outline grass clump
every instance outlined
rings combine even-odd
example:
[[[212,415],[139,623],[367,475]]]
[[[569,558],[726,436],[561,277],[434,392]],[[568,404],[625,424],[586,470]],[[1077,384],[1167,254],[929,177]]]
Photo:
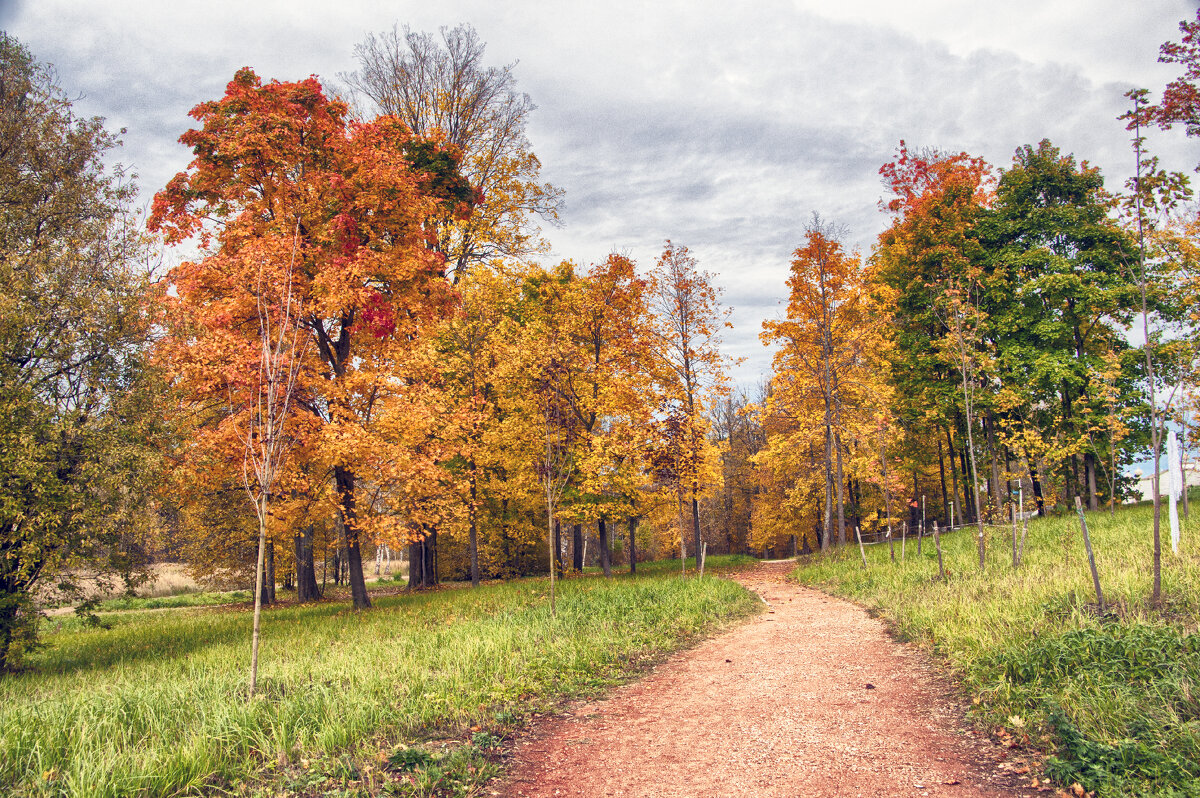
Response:
[[[1073,513],[1030,522],[1022,567],[1012,568],[1012,525],[986,527],[987,561],[985,572],[978,569],[974,527],[941,536],[948,579],[940,581],[933,538],[924,539],[919,557],[910,538],[902,561],[899,542],[894,565],[885,544],[868,547],[868,568],[864,569],[857,548],[806,562],[795,572],[798,580],[856,600],[882,615],[901,636],[923,643],[949,662],[971,692],[976,719],[1021,741],[1052,750],[1046,771],[1064,786],[1076,782],[1102,796],[1200,795],[1200,574],[1200,543],[1185,529],[1179,555],[1173,555],[1164,529],[1163,604],[1150,607],[1152,547],[1151,508],[1144,505],[1086,514],[1106,603],[1103,614],[1096,603],[1077,517]]]
[[[722,580],[639,575],[638,579],[572,579],[559,584],[557,618],[550,618],[546,580],[530,580],[466,589],[377,597],[373,611],[355,613],[346,603],[329,603],[269,610],[264,616],[258,694],[252,701],[246,695],[251,615],[244,612],[117,613],[108,630],[72,624],[45,636],[46,647],[28,656],[25,671],[0,678],[0,794],[102,796],[272,793],[329,794],[402,790],[398,794],[452,794],[482,769],[483,746],[468,741],[473,727],[499,738],[509,725],[570,697],[591,694],[724,621],[756,610],[756,601],[738,585]],[[452,741],[426,748],[434,758],[402,778],[387,766],[388,755],[401,744],[448,738]]]

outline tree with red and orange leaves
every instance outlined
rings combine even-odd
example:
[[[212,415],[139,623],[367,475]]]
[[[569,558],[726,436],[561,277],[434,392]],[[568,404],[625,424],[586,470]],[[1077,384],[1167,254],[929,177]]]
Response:
[[[384,116],[367,123],[350,122],[345,104],[327,98],[315,76],[299,82],[263,82],[248,67],[237,72],[222,99],[197,105],[190,114],[202,124],[180,137],[195,153],[188,171],[177,175],[155,199],[149,226],[173,244],[196,238],[204,256],[172,269],[168,297],[173,332],[163,341],[162,352],[183,402],[227,408],[221,418],[191,444],[196,447],[229,445],[231,424],[244,429],[261,348],[258,308],[264,286],[283,286],[290,265],[293,294],[304,310],[298,321],[302,358],[295,383],[295,417],[289,434],[304,445],[301,460],[333,477],[337,514],[349,560],[351,589],[356,608],[370,607],[363,577],[360,544],[363,535],[382,536],[396,520],[361,512],[357,488],[364,478],[377,485],[403,481],[413,465],[406,456],[384,455],[393,444],[383,439],[397,426],[436,425],[437,407],[429,407],[429,361],[414,355],[427,324],[451,308],[456,298],[445,278],[445,259],[432,250],[428,220],[445,214],[447,207],[465,214],[475,193],[457,171],[457,155],[436,142],[415,138],[399,119]]]

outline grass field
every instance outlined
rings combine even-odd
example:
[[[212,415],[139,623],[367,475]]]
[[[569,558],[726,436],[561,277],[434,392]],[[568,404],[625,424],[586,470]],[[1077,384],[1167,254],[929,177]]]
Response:
[[[942,536],[947,582],[940,582],[934,540],[926,537],[919,557],[911,539],[902,562],[899,540],[893,565],[886,543],[868,547],[866,570],[854,544],[829,558],[813,557],[795,572],[800,581],[853,599],[879,612],[902,637],[924,642],[947,660],[970,688],[978,717],[1007,735],[1053,751],[1046,768],[1063,785],[1075,782],[1102,795],[1200,795],[1200,634],[1200,541],[1194,537],[1200,522],[1185,526],[1179,555],[1172,554],[1163,507],[1163,606],[1148,606],[1152,571],[1152,513],[1148,505],[1086,514],[1107,611],[1099,615],[1077,515],[1030,521],[1022,566],[1012,569],[1012,526],[987,527],[987,571],[979,572],[973,527]]]
[[[721,579],[677,578],[678,561],[642,568],[637,578],[578,578],[559,583],[558,617],[550,618],[546,580],[527,580],[468,589],[379,597],[371,612],[354,612],[344,603],[275,609],[264,614],[259,698],[246,700],[250,615],[245,609],[106,614],[110,629],[93,629],[67,619],[45,637],[46,647],[25,660],[26,671],[0,679],[0,793],[18,795],[342,794],[469,795],[494,773],[487,754],[523,719],[571,697],[591,694],[728,620],[757,610],[758,602],[738,585]],[[728,564],[714,556],[709,566]]]

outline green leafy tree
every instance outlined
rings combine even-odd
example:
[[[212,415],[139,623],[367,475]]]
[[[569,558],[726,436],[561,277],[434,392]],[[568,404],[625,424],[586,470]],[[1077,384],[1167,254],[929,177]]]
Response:
[[[150,495],[147,475],[154,472],[145,436],[150,430],[149,372],[142,357],[147,325],[140,311],[146,281],[133,274],[134,263],[145,253],[128,210],[135,191],[120,170],[105,169],[104,158],[119,143],[98,118],[79,119],[50,67],[40,63],[13,37],[0,31],[0,439],[0,670],[14,665],[18,651],[13,644],[31,641],[34,630],[33,591],[78,600],[84,591],[73,574],[98,568],[100,573],[130,577],[154,514],[144,511]]]

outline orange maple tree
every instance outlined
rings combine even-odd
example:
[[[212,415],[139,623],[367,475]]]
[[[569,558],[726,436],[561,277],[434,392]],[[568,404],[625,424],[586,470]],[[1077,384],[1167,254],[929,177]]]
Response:
[[[188,171],[178,174],[155,198],[149,225],[171,244],[197,239],[203,256],[172,269],[168,297],[172,329],[161,350],[184,401],[227,408],[220,420],[191,443],[196,448],[229,446],[231,424],[245,427],[243,415],[253,402],[250,375],[257,374],[260,346],[258,308],[264,297],[277,296],[291,269],[292,292],[304,311],[297,324],[307,341],[296,348],[304,354],[296,382],[296,420],[286,426],[311,474],[315,469],[332,477],[335,509],[350,565],[350,585],[356,608],[368,607],[360,549],[361,536],[381,537],[400,521],[359,505],[356,487],[368,477],[376,495],[387,493],[380,487],[403,479],[410,459],[387,452],[397,424],[418,424],[436,411],[425,403],[428,362],[412,355],[428,323],[451,308],[456,298],[445,278],[445,258],[433,251],[429,219],[468,211],[477,195],[457,171],[457,155],[437,142],[414,137],[399,119],[386,116],[364,123],[350,121],[345,103],[327,98],[315,76],[299,82],[264,82],[246,67],[236,73],[223,98],[196,106],[190,114],[202,124],[180,138],[195,154]]]

